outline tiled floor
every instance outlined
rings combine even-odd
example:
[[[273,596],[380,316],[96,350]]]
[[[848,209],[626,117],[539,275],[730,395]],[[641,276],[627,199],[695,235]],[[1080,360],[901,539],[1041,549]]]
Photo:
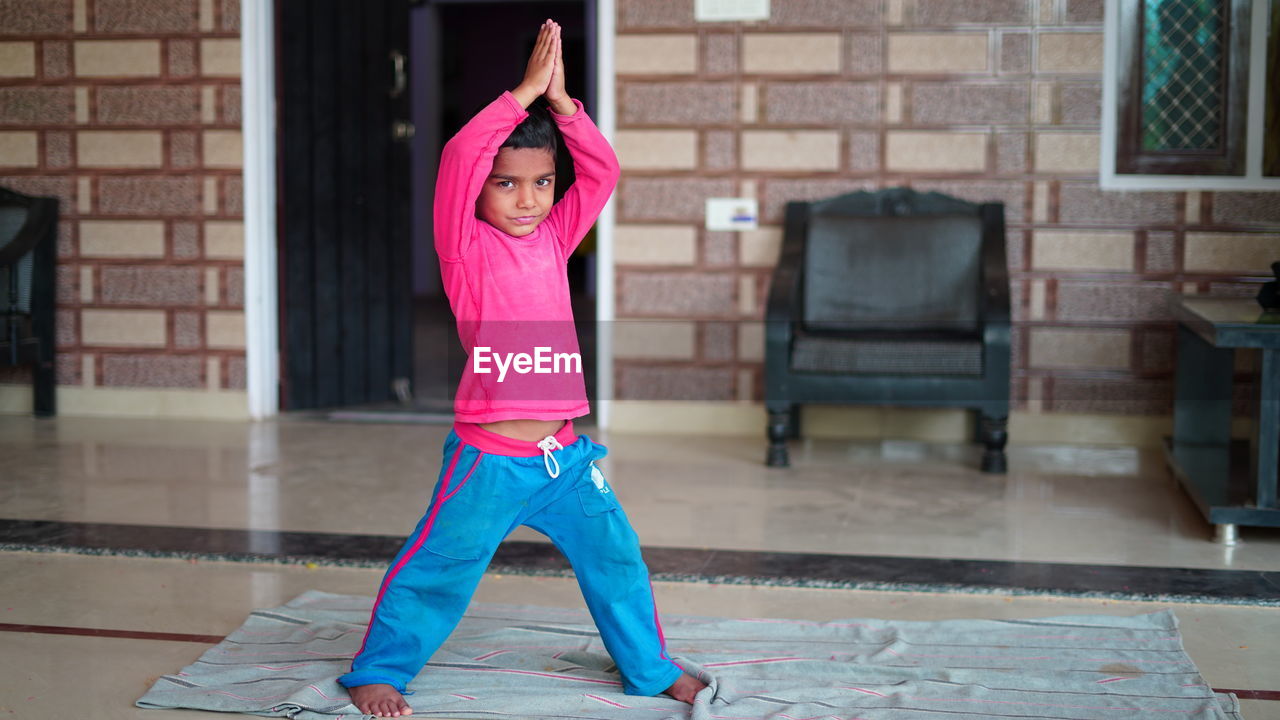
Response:
[[[1006,478],[973,472],[974,449],[909,443],[805,442],[793,447],[791,470],[763,468],[763,439],[592,435],[612,448],[604,468],[645,544],[673,575],[693,579],[730,567],[739,580],[776,581],[780,563],[802,585],[805,574],[870,572],[857,556],[892,556],[892,568],[938,572],[937,583],[971,584],[972,573],[994,567],[1014,584],[992,592],[902,592],[677,582],[656,583],[663,612],[821,619],[860,617],[920,619],[1146,612],[1170,604],[1021,593],[1063,579],[1087,588],[1091,577],[1180,578],[1170,589],[1183,599],[1247,578],[1259,604],[1175,603],[1190,654],[1215,688],[1280,692],[1280,531],[1243,528],[1241,545],[1231,549],[1210,543],[1210,531],[1162,466],[1158,453],[1121,448],[1014,447]],[[409,531],[425,506],[438,469],[444,427],[284,421],[256,424],[64,419],[49,422],[6,416],[0,419],[0,520],[47,520],[56,537],[89,537],[124,548],[147,536],[120,525],[250,530],[236,535],[250,551],[269,558],[282,552],[275,530],[303,532],[342,551],[343,542],[378,547]],[[205,646],[178,635],[225,635],[253,608],[278,604],[309,588],[372,595],[382,572],[374,568],[12,551],[0,554],[0,639],[0,717],[171,718],[215,717],[191,712],[141,711],[131,705],[156,677],[192,661]],[[568,578],[490,574],[476,599],[577,607],[582,601]],[[1280,701],[1246,700],[1246,719],[1280,718]],[[549,562],[543,545],[517,545],[515,566]],[[199,545],[217,534],[169,533]],[[539,542],[541,537],[521,529],[513,539]],[[1,524],[13,544],[18,524]],[[1000,563],[937,563],[946,558]]]

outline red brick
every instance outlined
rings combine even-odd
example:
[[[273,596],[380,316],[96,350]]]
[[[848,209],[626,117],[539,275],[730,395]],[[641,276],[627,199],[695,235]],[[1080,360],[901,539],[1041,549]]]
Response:
[[[0,384],[29,385],[33,382],[32,370],[32,366],[28,364],[16,366],[4,365],[0,365]]]
[[[1064,223],[1105,224],[1172,224],[1176,218],[1176,193],[1170,192],[1101,190],[1095,181],[1082,182],[1062,182],[1060,189],[1060,221]]]
[[[224,372],[223,385],[225,389],[236,390],[243,390],[247,388],[246,365],[246,361],[244,356],[232,356],[227,358],[224,364]]]
[[[1175,252],[1175,240],[1173,232],[1157,232],[1153,231],[1147,233],[1145,256],[1144,271],[1148,273],[1171,273],[1177,271],[1177,260]]]
[[[241,307],[244,303],[244,270],[240,267],[234,267],[226,269],[226,282],[227,304],[234,307]]]
[[[56,304],[60,306],[75,304],[79,303],[79,278],[80,270],[77,266],[58,264],[56,268]]]
[[[1253,225],[1280,226],[1280,193],[1273,192],[1213,192],[1213,218],[1215,223],[1227,225]]]
[[[232,124],[239,125],[242,121],[242,93],[240,85],[230,85],[223,88],[222,115],[222,122]]]
[[[1168,283],[1159,282],[1143,283],[1117,283],[1067,280],[1063,279],[1057,281],[1057,319],[1072,321],[1171,321],[1167,297],[1174,288]]]
[[[966,24],[999,25],[1005,24],[1024,25],[1031,22],[1028,11],[1028,3],[1024,0],[967,0],[960,2],[953,0],[916,0],[914,16],[910,18],[912,24],[933,26]]]
[[[998,133],[996,139],[997,159],[996,163],[997,171],[1003,174],[1019,174],[1027,172],[1027,135],[1023,133]]]
[[[72,87],[0,87],[0,125],[35,125],[46,126],[74,123],[74,93]]]
[[[1028,73],[1031,69],[1031,35],[1027,33],[1020,33],[1009,32],[1001,34],[1000,55],[1000,73]]]
[[[82,368],[82,361],[81,356],[76,354],[60,353],[55,356],[55,381],[58,386],[74,386],[82,384],[81,372]]]
[[[0,0],[0,36],[20,36],[68,33],[72,30],[73,14],[72,0]]]
[[[702,57],[702,68],[705,73],[715,75],[736,74],[739,69],[739,55],[738,42],[735,35],[728,33],[709,33],[702,36],[700,42]]]
[[[187,169],[195,167],[199,164],[198,136],[193,132],[185,131],[172,131],[169,138],[171,166],[175,169]]]
[[[196,51],[194,41],[182,39],[171,39],[167,41],[168,64],[168,72],[171,77],[181,78],[190,77],[196,75]]]
[[[617,10],[618,27],[624,29],[644,27],[664,28],[679,27],[691,27],[695,25],[693,8],[694,4],[693,0],[619,0]]]
[[[60,349],[77,346],[79,342],[77,311],[68,309],[57,309],[55,313],[55,348]]]
[[[110,265],[101,268],[99,293],[103,305],[136,305],[189,306],[202,304],[203,298],[201,283],[202,273],[198,267],[137,267]]]
[[[58,259],[64,259],[74,257],[76,253],[76,244],[75,223],[63,220],[58,224]]]
[[[1006,224],[1020,224],[1025,221],[1026,183],[1015,181],[941,181],[923,180],[911,184],[914,189],[919,192],[936,191],[974,203],[1003,202]]]
[[[1209,295],[1242,298],[1254,298],[1259,291],[1264,278],[1260,275],[1258,282],[1210,282],[1209,287]],[[1269,280],[1274,278],[1265,278]]]
[[[1007,264],[1011,271],[1020,271],[1025,270],[1025,251],[1027,244],[1025,230],[1012,230],[1006,229],[1006,258]]]
[[[715,362],[730,361],[736,358],[736,323],[728,322],[703,322],[701,326],[701,360]]]
[[[714,130],[705,132],[704,139],[704,159],[703,167],[710,170],[725,170],[737,168],[737,135],[733,131],[723,130]]]
[[[200,122],[200,104],[199,89],[195,87],[171,86],[104,86],[97,89],[97,117],[100,123],[111,125],[126,125],[130,124],[151,125],[190,124]]]
[[[72,141],[70,133],[61,131],[48,131],[44,133],[45,155],[45,163],[47,169],[64,169],[73,166],[72,151]]]
[[[1102,23],[1104,19],[1104,0],[1066,0],[1065,20],[1069,23],[1087,23],[1091,24]]]
[[[174,346],[181,349],[191,349],[203,347],[202,313],[178,311],[173,313],[174,325]]]
[[[21,193],[34,196],[55,197],[60,201],[60,214],[64,216],[75,209],[75,190],[73,178],[64,176],[46,176],[24,175],[0,177],[0,186]]]
[[[198,215],[202,208],[202,186],[200,178],[191,176],[173,177],[152,177],[104,176],[99,179],[99,209],[101,213],[111,215]]]
[[[731,231],[704,231],[702,233],[703,238],[702,247],[702,262],[709,267],[728,267],[736,264],[737,254],[737,240],[736,233]]]
[[[702,222],[705,212],[705,199],[712,197],[734,197],[736,192],[736,182],[727,179],[681,178],[628,178],[624,177],[618,194],[621,217],[625,220],[686,220]]]
[[[770,83],[765,86],[764,99],[764,121],[772,123],[784,123],[796,125],[831,124],[878,124],[881,110],[879,100],[880,92],[878,83],[863,82],[790,82],[786,83]]]
[[[224,193],[225,197],[226,213],[236,216],[241,216],[243,213],[243,178],[240,174],[225,178],[224,183]]]
[[[849,168],[854,171],[869,171],[878,169],[880,165],[880,136],[878,132],[856,132],[849,133]]]
[[[219,25],[222,30],[227,31],[240,31],[240,19],[241,9],[239,0],[222,0],[220,10],[220,20]]]
[[[784,0],[771,3],[771,15],[766,24],[774,26],[805,26],[825,29],[854,26],[878,26],[881,21],[881,0]]]
[[[43,76],[45,80],[67,78],[71,73],[70,44],[63,41],[47,40],[42,42],[43,68]]]
[[[882,36],[878,33],[852,33],[847,37],[848,55],[847,66],[850,73],[861,74],[871,74],[880,73],[882,66]]]
[[[1101,86],[1097,84],[1068,84],[1061,87],[1061,120],[1063,124],[1101,126]]]
[[[842,179],[817,180],[801,179],[772,179],[764,181],[761,209],[762,221],[770,223],[780,223],[783,217],[785,204],[790,201],[809,201],[827,198],[855,191],[876,189],[875,181]]]
[[[173,257],[180,259],[188,259],[200,257],[201,252],[199,233],[199,227],[196,223],[184,221],[175,221],[172,228]]]
[[[648,124],[677,126],[732,123],[737,115],[737,92],[734,82],[681,82],[657,83],[623,82],[620,89],[620,119],[623,124]]]
[[[644,366],[621,363],[618,369],[619,399],[636,400],[726,401],[735,399],[735,372],[730,368],[711,368],[668,366]]]
[[[197,356],[186,356],[107,354],[102,357],[103,386],[115,387],[199,388],[204,386],[204,358]]]
[[[1029,90],[1026,83],[925,83],[913,83],[911,98],[913,123],[933,125],[964,124],[1010,124],[1026,122],[1029,103]]]
[[[727,273],[625,272],[621,273],[620,303],[622,314],[632,316],[711,316],[736,314],[736,276]]]
[[[100,33],[149,33],[188,32],[198,30],[198,0],[96,0],[94,4],[94,27]]]
[[[1145,374],[1154,375],[1169,374],[1174,368],[1173,362],[1174,350],[1174,332],[1170,330],[1157,330],[1153,329],[1142,332],[1140,342],[1140,348],[1139,371]]]
[[[1161,415],[1172,413],[1172,383],[1168,380],[1106,379],[1055,377],[1051,383],[1051,400],[1049,409],[1055,412],[1090,413],[1134,415]]]

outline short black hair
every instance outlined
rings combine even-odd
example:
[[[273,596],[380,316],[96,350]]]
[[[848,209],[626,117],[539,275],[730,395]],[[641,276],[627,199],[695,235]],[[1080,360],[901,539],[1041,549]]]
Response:
[[[545,101],[540,98],[528,107],[528,117],[515,128],[501,146],[503,148],[522,149],[527,148],[544,149],[551,153],[553,163],[556,158],[559,133]]]

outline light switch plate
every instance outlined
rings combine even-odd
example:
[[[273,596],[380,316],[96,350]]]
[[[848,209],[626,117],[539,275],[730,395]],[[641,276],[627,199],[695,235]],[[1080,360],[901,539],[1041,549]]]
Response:
[[[770,16],[770,0],[695,0],[695,20],[701,22],[719,22],[767,20]]]
[[[758,201],[753,198],[708,198],[706,202],[706,230],[753,230],[758,228]]]

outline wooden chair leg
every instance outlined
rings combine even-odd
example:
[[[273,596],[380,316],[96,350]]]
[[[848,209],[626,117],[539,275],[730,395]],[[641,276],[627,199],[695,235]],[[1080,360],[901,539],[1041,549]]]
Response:
[[[790,434],[791,416],[791,408],[781,410],[769,410],[768,431],[769,444],[766,463],[770,467],[789,467],[789,457],[786,441]]]
[[[982,439],[985,449],[981,462],[981,472],[996,474],[1005,474],[1007,470],[1007,461],[1005,450],[1008,436],[1007,431],[1007,417],[997,417],[981,414],[979,420]]]

